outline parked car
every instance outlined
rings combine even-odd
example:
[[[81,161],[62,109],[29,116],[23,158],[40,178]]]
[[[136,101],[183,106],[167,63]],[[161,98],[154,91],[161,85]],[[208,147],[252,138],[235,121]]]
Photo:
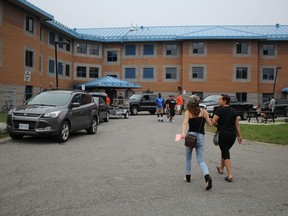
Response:
[[[98,123],[99,125],[100,121],[108,122],[109,120],[109,106],[106,102],[107,94],[102,92],[92,92],[88,93],[93,97],[95,103],[97,104],[98,108],[98,113],[99,119]]]
[[[55,136],[59,142],[66,142],[72,132],[73,132],[85,129],[88,134],[94,134],[97,132],[98,112],[97,106],[94,102],[91,96],[87,93],[82,91],[65,90],[47,90],[49,91],[44,91],[31,98],[24,104],[9,111],[7,119],[7,131],[12,139],[21,139],[24,135],[37,136]]]
[[[274,112],[275,114],[280,116],[284,116],[288,117],[288,100],[284,99],[275,99],[275,107]],[[262,112],[263,111],[267,111],[271,110],[269,108],[269,101],[268,101],[264,103],[263,103],[260,108]]]
[[[253,108],[253,103],[239,102],[235,96],[231,96],[230,94],[230,107],[234,108],[237,113],[241,118],[243,120],[247,120],[249,112],[249,110],[252,110]],[[201,101],[199,105],[203,108],[206,109],[210,117],[212,118],[215,112],[219,107],[218,103],[218,99],[219,99],[221,95],[210,95],[206,97],[205,97],[203,101]]]
[[[156,105],[155,101],[157,97],[157,95],[152,93],[136,93],[132,95],[131,95],[129,99],[130,107],[130,111],[131,115],[136,115],[141,111],[149,111],[151,115],[152,114],[155,114],[156,110]]]

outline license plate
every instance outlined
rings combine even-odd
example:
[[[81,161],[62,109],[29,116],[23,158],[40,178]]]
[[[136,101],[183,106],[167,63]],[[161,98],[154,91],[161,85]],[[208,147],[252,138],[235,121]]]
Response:
[[[20,122],[19,127],[19,129],[22,130],[29,130],[29,124],[21,124]]]

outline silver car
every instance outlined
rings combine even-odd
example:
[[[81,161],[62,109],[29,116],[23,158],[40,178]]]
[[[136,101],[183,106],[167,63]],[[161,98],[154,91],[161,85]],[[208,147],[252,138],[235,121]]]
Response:
[[[59,142],[67,142],[71,132],[77,131],[85,129],[88,134],[95,134],[97,131],[98,113],[98,109],[91,96],[87,93],[82,91],[65,90],[50,90],[48,91],[44,91],[31,98],[24,104],[9,111],[7,119],[7,131],[12,139],[22,139],[24,135],[35,136],[43,136],[56,137]]]

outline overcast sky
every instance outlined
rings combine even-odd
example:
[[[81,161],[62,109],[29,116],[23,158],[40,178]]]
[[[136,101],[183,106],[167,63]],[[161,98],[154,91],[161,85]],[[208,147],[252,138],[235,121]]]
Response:
[[[203,25],[273,25],[277,23],[284,25],[288,25],[288,17],[287,13],[288,4],[288,0],[103,0],[28,0],[28,1],[54,16],[54,19],[71,28],[87,28],[110,27],[147,26],[168,26]]]

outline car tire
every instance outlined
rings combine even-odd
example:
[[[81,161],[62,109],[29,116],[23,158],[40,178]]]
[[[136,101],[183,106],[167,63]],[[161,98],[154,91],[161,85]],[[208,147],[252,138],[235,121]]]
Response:
[[[13,139],[18,140],[23,138],[23,135],[19,134],[9,133],[9,136]]]
[[[138,108],[135,106],[134,105],[131,109],[131,115],[137,115],[138,113]]]
[[[65,142],[69,139],[70,133],[70,124],[66,121],[65,121],[61,124],[57,138],[58,142]]]
[[[96,134],[98,125],[97,123],[97,119],[95,116],[92,120],[90,127],[86,129],[87,133],[90,134]]]
[[[109,115],[110,114],[106,113],[106,117],[104,118],[104,122],[108,122],[109,120]]]
[[[249,115],[249,114],[248,110],[244,110],[241,116],[241,120],[247,120]]]
[[[129,118],[129,112],[128,111],[124,114],[124,118],[127,119]]]
[[[285,116],[288,117],[288,109],[286,109],[285,112]]]

